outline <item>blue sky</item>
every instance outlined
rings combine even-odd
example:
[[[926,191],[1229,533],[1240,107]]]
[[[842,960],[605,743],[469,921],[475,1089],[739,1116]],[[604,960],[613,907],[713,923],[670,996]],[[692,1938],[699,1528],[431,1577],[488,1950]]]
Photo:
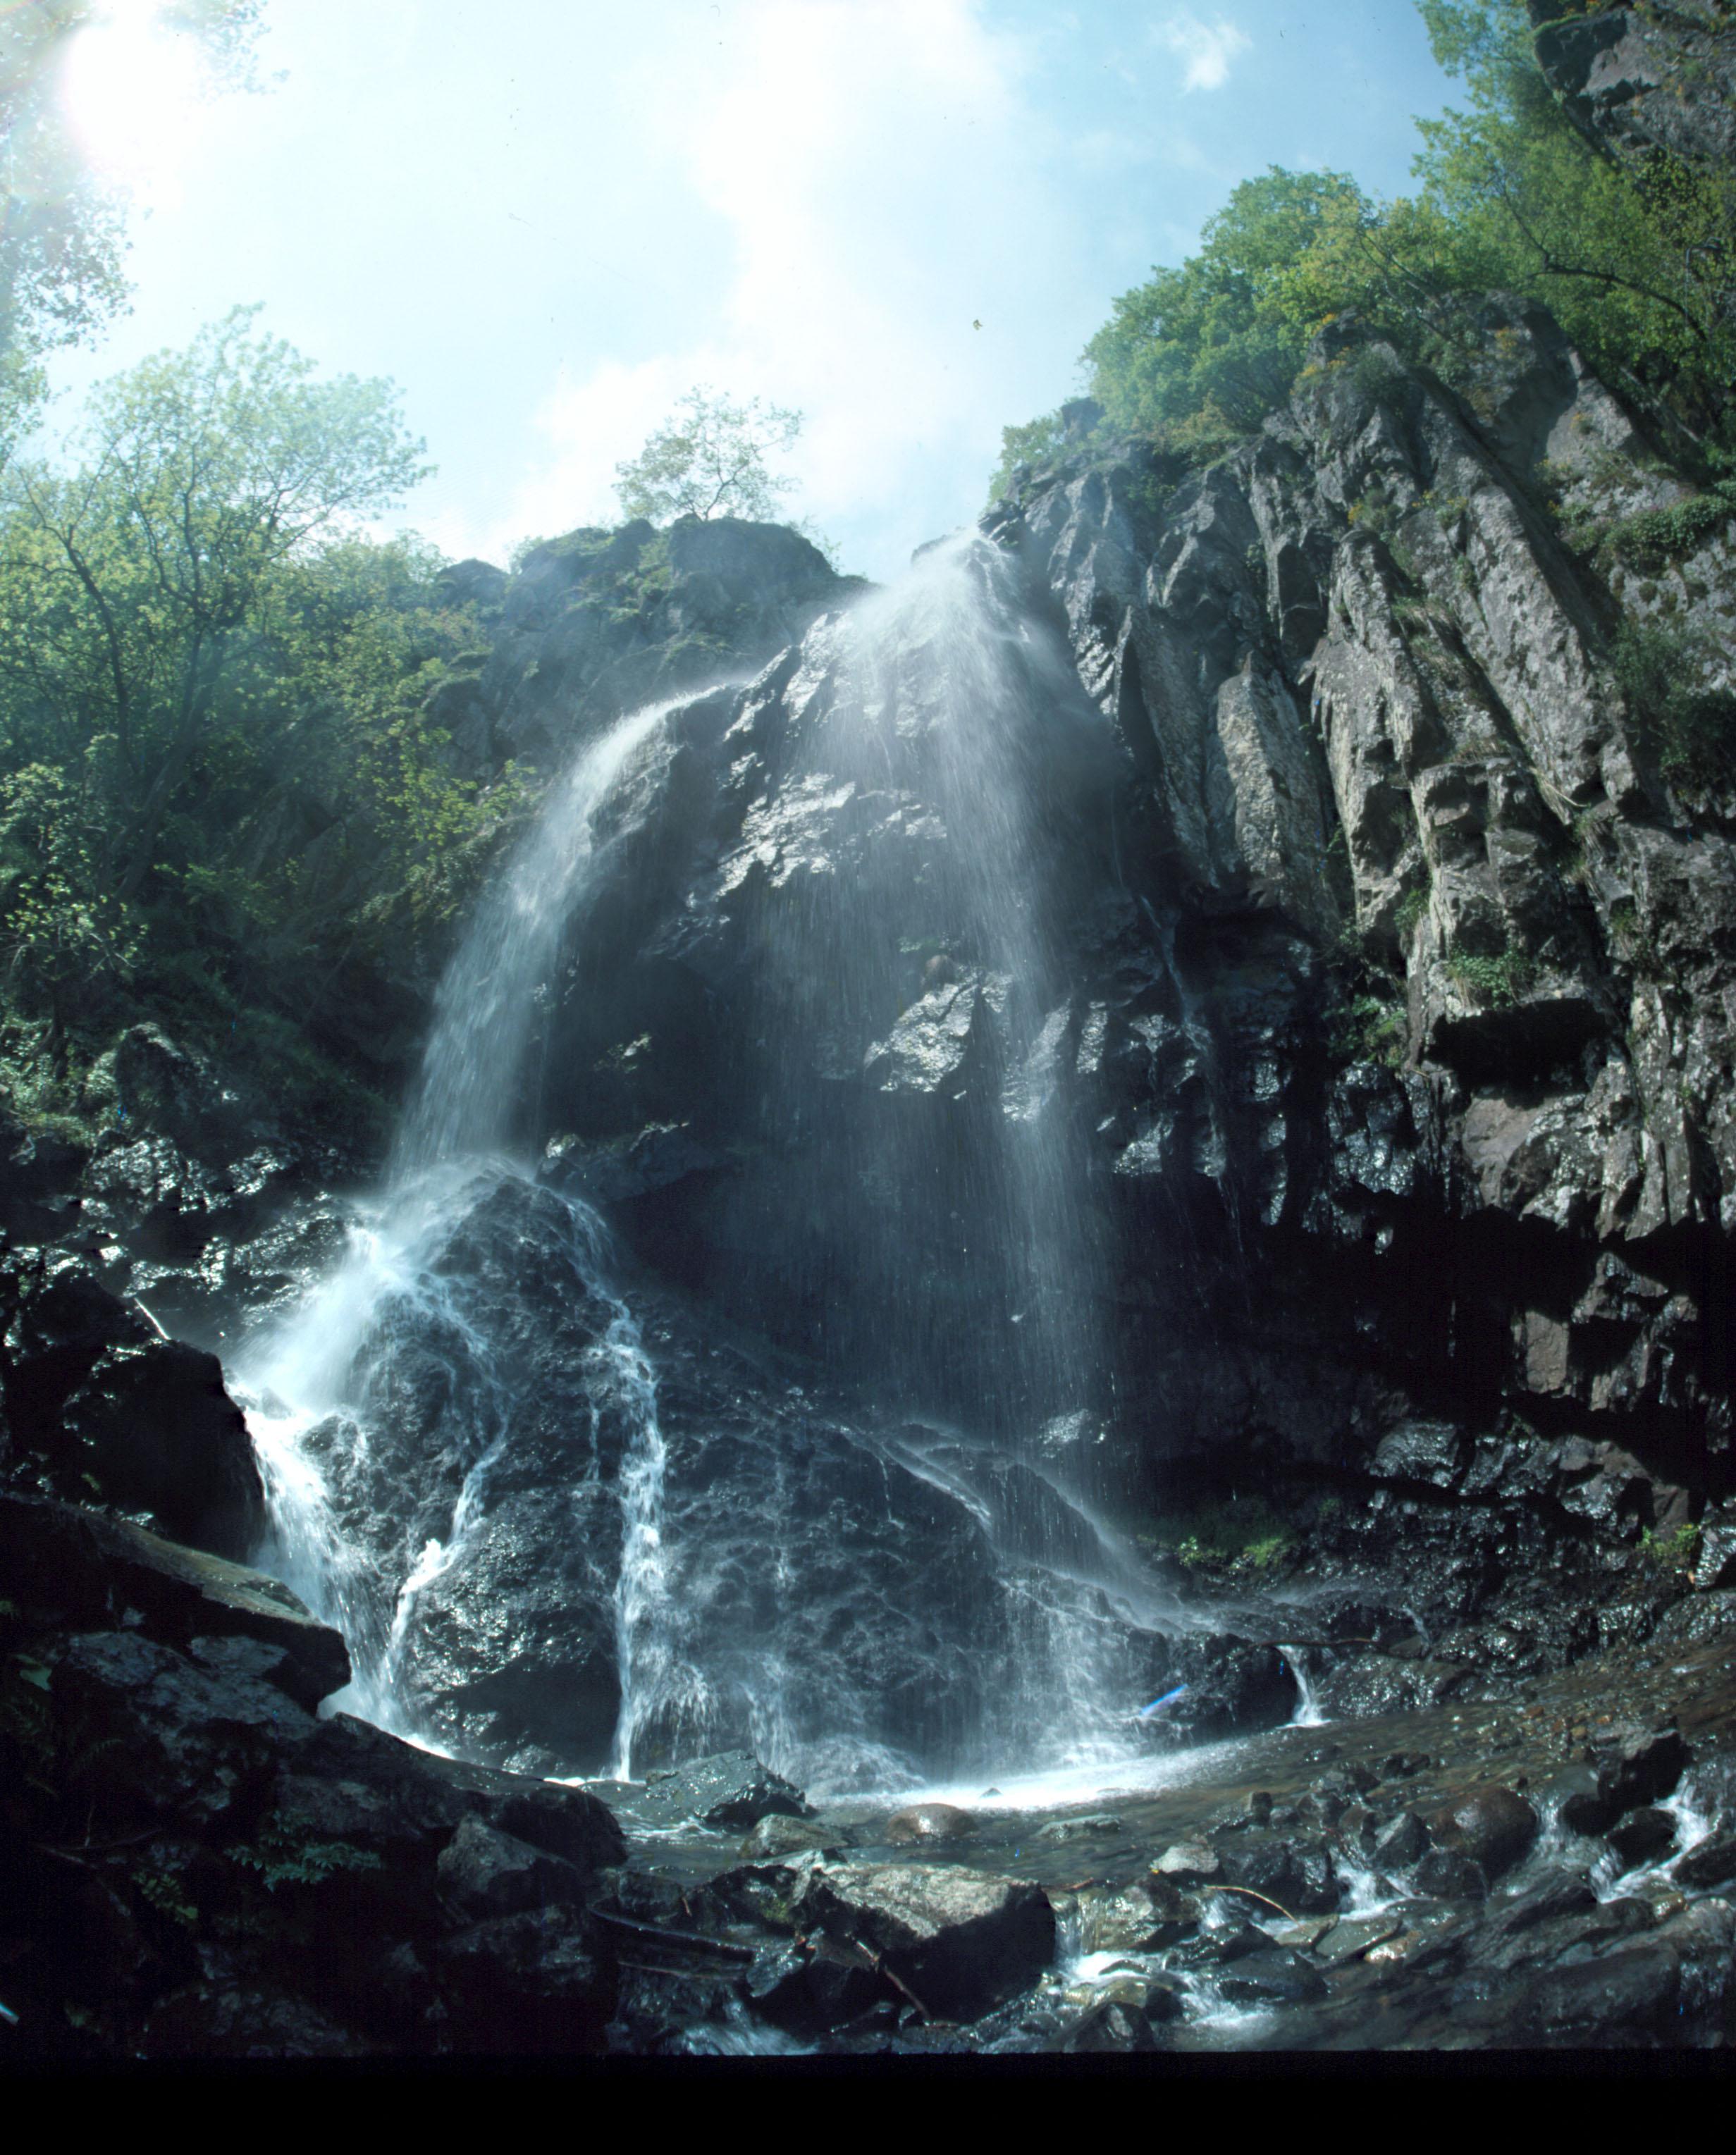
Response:
[[[58,364],[69,409],[83,384],[192,332],[236,302],[264,301],[265,325],[333,370],[393,376],[438,467],[402,518],[449,551],[504,557],[515,540],[613,518],[612,472],[694,383],[796,407],[807,415],[788,508],[838,542],[845,566],[880,577],[981,508],[1002,427],[1076,392],[1078,354],[1116,294],[1185,253],[1236,181],[1272,163],[1344,167],[1379,193],[1401,190],[1417,143],[1411,115],[1437,110],[1447,95],[1410,0],[1227,0],[1223,8],[1114,0],[266,0],[259,93],[206,95],[151,23],[151,0],[113,0],[114,26],[90,34],[68,91],[92,151],[135,187],[134,309],[95,351]]]

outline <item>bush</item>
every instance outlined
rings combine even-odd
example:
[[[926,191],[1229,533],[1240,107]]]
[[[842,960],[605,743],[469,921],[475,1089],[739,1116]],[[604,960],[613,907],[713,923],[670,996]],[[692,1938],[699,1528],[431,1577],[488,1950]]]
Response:
[[[1722,655],[1708,635],[1689,627],[1627,622],[1618,632],[1612,656],[1616,673],[1666,777],[1687,786],[1718,786],[1736,778],[1736,693],[1713,683]]]

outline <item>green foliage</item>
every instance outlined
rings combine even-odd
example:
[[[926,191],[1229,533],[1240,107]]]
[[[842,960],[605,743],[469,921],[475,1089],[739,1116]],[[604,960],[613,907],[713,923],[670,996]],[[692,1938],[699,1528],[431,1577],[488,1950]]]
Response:
[[[1334,1060],[1342,1063],[1371,1062],[1396,1068],[1402,1062],[1408,1037],[1408,1021],[1405,1006],[1388,996],[1363,995],[1349,1001],[1331,1037],[1330,1049]]]
[[[269,1891],[282,1885],[316,1886],[335,1876],[379,1870],[380,1856],[341,1840],[319,1840],[290,1824],[274,1817],[266,1821],[255,1844],[238,1845],[229,1851],[232,1860],[258,1874]]]
[[[1406,893],[1395,911],[1394,925],[1402,944],[1409,944],[1428,908],[1429,898],[1426,889],[1415,888]]]
[[[1521,1000],[1530,986],[1535,969],[1524,953],[1510,944],[1498,954],[1456,950],[1447,957],[1446,970],[1455,983],[1491,1009],[1509,1008]]]
[[[1614,671],[1650,740],[1666,777],[1690,788],[1728,784],[1736,776],[1736,693],[1713,684],[1726,655],[1707,633],[1691,626],[1627,621],[1618,632],[1613,651]]]
[[[801,433],[802,414],[750,399],[744,404],[696,386],[680,400],[676,417],[650,437],[638,457],[617,466],[617,491],[625,516],[665,523],[689,514],[704,520],[720,514],[767,520],[775,514],[776,501],[792,489],[794,481],[773,473],[766,460],[768,453],[790,449]]]
[[[1724,479],[1708,490],[1669,506],[1636,513],[1608,524],[1598,533],[1599,550],[1607,561],[1616,561],[1646,574],[1656,575],[1697,550],[1736,520],[1736,483]]]
[[[1147,1545],[1170,1549],[1188,1569],[1238,1566],[1259,1571],[1269,1569],[1289,1550],[1293,1539],[1288,1526],[1262,1498],[1235,1498],[1170,1514],[1138,1538]]]
[[[1645,1529],[1638,1544],[1637,1554],[1644,1564],[1660,1572],[1681,1574],[1691,1571],[1697,1557],[1701,1537],[1700,1528],[1687,1523],[1667,1535],[1659,1536],[1653,1528]]]
[[[1241,184],[1205,231],[1201,253],[1178,269],[1155,270],[1150,281],[1116,299],[1109,321],[1085,349],[1093,390],[1113,426],[1210,454],[1253,428],[1285,397],[1299,372],[1317,311],[1295,289],[1297,264],[1308,259],[1329,227],[1369,213],[1365,198],[1345,175],[1291,173],[1275,169]]]
[[[163,1871],[149,1868],[135,1873],[133,1881],[142,1897],[154,1908],[182,1928],[192,1929],[197,1926],[198,1911],[187,1896],[181,1881]]]
[[[370,897],[397,893],[394,921],[413,927],[453,911],[530,799],[530,778],[511,767],[486,790],[454,764],[448,704],[430,694],[473,664],[484,628],[440,586],[441,557],[414,538],[378,541],[359,529],[417,479],[422,466],[387,383],[317,380],[308,361],[257,331],[243,310],[177,355],[160,355],[96,394],[75,463],[17,465],[0,479],[0,1085],[28,1119],[90,1134],[84,1078],[121,1026],[148,1012],[192,1047],[216,1047],[294,1112],[362,1134],[378,1128],[380,1105],[310,1046],[308,1028],[340,967],[373,949]]]
[[[1001,459],[990,484],[989,498],[991,502],[999,499],[1011,489],[1014,472],[1022,465],[1038,469],[1055,462],[1067,452],[1068,438],[1062,416],[1058,409],[1021,425],[1009,425],[1002,428]]]
[[[1720,441],[1732,447],[1732,380],[1736,377],[1736,316],[1725,287],[1736,248],[1736,180],[1657,153],[1637,166],[1602,154],[1555,99],[1538,64],[1526,0],[1418,0],[1436,56],[1467,90],[1465,108],[1419,124],[1424,141],[1412,196],[1378,203],[1344,174],[1273,171],[1238,185],[1191,258],[1121,296],[1083,355],[1092,390],[1114,427],[1205,460],[1258,427],[1301,381],[1329,388],[1340,377],[1383,402],[1402,386],[1406,363],[1437,368],[1488,418],[1503,397],[1513,335],[1491,332],[1477,303],[1492,290],[1544,302],[1605,376],[1715,460]],[[1053,415],[1007,431],[1001,470],[1052,452],[1057,423]],[[1314,336],[1343,318],[1353,333],[1308,360]],[[1677,545],[1680,532],[1634,532],[1635,545]]]

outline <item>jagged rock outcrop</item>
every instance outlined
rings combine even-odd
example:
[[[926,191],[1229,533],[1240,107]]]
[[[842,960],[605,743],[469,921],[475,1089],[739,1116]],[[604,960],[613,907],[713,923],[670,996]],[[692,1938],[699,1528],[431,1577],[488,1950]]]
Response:
[[[1642,159],[1659,151],[1692,164],[1727,171],[1736,154],[1736,44],[1723,0],[1645,0],[1629,7],[1572,10],[1555,0],[1529,0],[1529,13],[1537,24],[1536,52],[1544,73],[1576,123],[1601,146],[1625,156]]]
[[[985,520],[1049,648],[1005,700],[1044,800],[1031,879],[1052,894],[1042,977],[1021,980],[965,948],[943,896],[957,870],[941,772],[910,729],[878,776],[850,761],[848,628],[824,619],[750,688],[679,713],[643,778],[647,837],[576,952],[544,1081],[568,1173],[586,1160],[643,1255],[794,1345],[823,1339],[843,1368],[873,1350],[857,1313],[898,1311],[901,1361],[953,1374],[961,1400],[1017,1343],[985,1328],[977,1261],[909,1216],[882,1231],[873,1159],[938,1144],[936,1174],[976,1172],[1003,1124],[1032,1112],[1066,1121],[1092,1249],[1109,1252],[1121,1461],[1277,1454],[1354,1472],[1407,1410],[1488,1429],[1506,1405],[1559,1441],[1615,1446],[1650,1492],[1625,1532],[1666,1524],[1725,1490],[1728,1469],[1723,1272],[1736,1207],[1736,908],[1730,800],[1715,760],[1693,764],[1616,657],[1634,627],[1677,636],[1713,719],[1728,704],[1732,541],[1722,497],[1696,492],[1539,308],[1493,298],[1478,314],[1477,375],[1454,391],[1349,320],[1324,334],[1288,407],[1251,444],[1180,483],[1140,450],[1077,453]],[[798,934],[811,955],[872,912],[888,951],[870,1009],[802,1001],[776,956]],[[1621,542],[1641,526],[1667,556],[1636,574]],[[810,1088],[801,1123],[781,1109],[796,1062]],[[1697,504],[1660,542],[1646,518]]]

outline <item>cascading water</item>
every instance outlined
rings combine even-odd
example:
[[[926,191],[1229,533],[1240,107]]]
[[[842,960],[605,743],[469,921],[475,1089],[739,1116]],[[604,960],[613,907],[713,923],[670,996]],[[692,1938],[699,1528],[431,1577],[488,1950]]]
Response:
[[[541,1190],[509,1156],[540,985],[551,970],[566,925],[599,864],[591,832],[599,806],[672,706],[632,714],[576,759],[479,911],[440,986],[433,1029],[382,1200],[356,1236],[351,1256],[284,1327],[256,1344],[238,1374],[257,1403],[249,1417],[267,1487],[271,1528],[264,1559],[346,1635],[356,1667],[356,1704],[372,1719],[428,1741],[443,1733],[419,1708],[411,1650],[419,1612],[486,1520],[485,1495],[525,1420],[524,1368],[516,1367],[496,1281],[453,1260],[454,1245],[501,1207],[529,1212],[571,1306],[602,1305],[580,1354],[589,1413],[573,1462],[581,1480],[597,1481],[602,1418],[621,1424],[617,1478],[623,1538],[616,1625],[623,1677],[616,1747],[617,1768],[627,1770],[635,1711],[630,1674],[658,1589],[657,1523],[663,1455],[653,1380],[630,1311],[609,1287],[603,1223],[582,1200]],[[379,1487],[375,1449],[382,1425],[409,1414],[433,1438],[424,1483],[407,1506]]]
[[[514,1164],[547,1133],[522,1101],[541,996],[564,952],[607,1002],[614,905],[668,834],[647,821],[677,764],[750,725],[758,689],[636,714],[581,754],[480,908],[439,990],[435,1026],[381,1198],[346,1265],[240,1364],[272,1507],[270,1563],[350,1640],[360,1711],[417,1739],[532,1771],[612,1774],[740,1742],[819,1789],[1126,1759],[1143,1688],[1139,1640],[1165,1614],[1096,1511],[1088,1468],[1104,1404],[1098,1261],[1079,1195],[1086,1180],[1067,1075],[1089,1031],[1067,997],[1057,799],[1102,750],[1101,724],[1022,612],[1004,557],[970,539],[932,549],[904,581],[813,632],[824,672],[777,752],[786,797],[896,840],[877,876],[837,857],[781,866],[784,903],[750,933],[750,965],[730,982],[730,1033],[747,1043],[768,1145],[791,1161],[781,1198],[820,1253],[792,1292],[817,1310],[820,1359],[871,1412],[841,1418],[649,1284],[627,1293],[586,1185]],[[716,873],[748,905],[760,847],[751,830]],[[571,1099],[591,1081],[584,1057],[559,1072]]]

